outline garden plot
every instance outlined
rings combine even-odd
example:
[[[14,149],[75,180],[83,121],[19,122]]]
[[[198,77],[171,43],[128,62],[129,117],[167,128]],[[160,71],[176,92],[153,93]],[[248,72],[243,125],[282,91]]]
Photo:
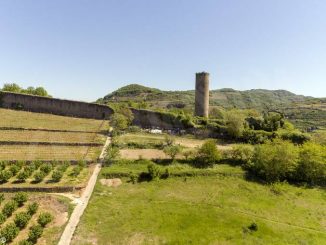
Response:
[[[59,238],[63,228],[71,212],[72,206],[66,198],[49,195],[28,194],[24,192],[13,194],[0,195],[0,231],[1,241],[7,244],[55,244]]]

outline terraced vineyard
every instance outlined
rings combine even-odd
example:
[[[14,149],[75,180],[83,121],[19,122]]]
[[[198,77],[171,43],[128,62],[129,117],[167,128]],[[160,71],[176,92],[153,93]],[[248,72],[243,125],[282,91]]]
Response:
[[[99,120],[75,118],[28,112],[0,109],[0,141],[0,160],[66,160],[70,161],[75,160],[80,160],[95,161],[99,155],[105,140],[105,134],[108,129],[108,122]]]

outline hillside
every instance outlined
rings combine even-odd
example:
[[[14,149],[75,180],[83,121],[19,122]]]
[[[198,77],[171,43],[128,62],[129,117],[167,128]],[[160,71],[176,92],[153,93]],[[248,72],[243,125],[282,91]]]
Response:
[[[304,128],[314,126],[326,128],[326,98],[316,98],[305,96],[295,94],[285,90],[274,90],[256,89],[241,91],[228,88],[216,90],[210,91],[210,107],[221,107],[227,109],[235,108],[244,109],[254,109],[261,111],[276,110],[282,112],[293,122],[298,126]],[[139,102],[146,101],[149,107],[153,109],[164,108],[185,108],[192,109],[194,106],[195,94],[195,90],[183,91],[164,91],[135,84],[131,84],[123,87],[113,92],[98,100],[100,103],[133,102]]]

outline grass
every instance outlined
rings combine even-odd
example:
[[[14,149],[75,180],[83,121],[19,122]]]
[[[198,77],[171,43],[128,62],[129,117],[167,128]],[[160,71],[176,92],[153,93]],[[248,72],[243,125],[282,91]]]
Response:
[[[73,244],[193,244],[326,244],[326,225],[325,221],[326,211],[326,191],[317,188],[311,189],[297,187],[286,184],[280,184],[272,186],[247,181],[241,177],[217,175],[209,177],[178,178],[174,177],[164,180],[132,184],[123,179],[123,184],[118,188],[106,187],[97,182],[94,193],[77,229]],[[134,171],[142,171],[141,166],[127,164],[103,169],[102,172],[119,171],[123,172]],[[258,226],[258,231],[252,233],[248,228],[254,221]],[[228,172],[232,171],[232,167],[227,167]],[[238,168],[233,169],[236,173]]]
[[[104,124],[102,120],[76,118],[60,116],[47,114],[19,111],[4,109],[0,109],[0,127],[26,128],[48,129],[51,130],[60,130],[83,131],[99,131],[108,129],[108,124],[106,121]]]
[[[32,145],[28,146],[22,145],[17,146],[13,145],[0,145],[0,160],[69,160],[88,160],[95,161],[98,157],[100,155],[101,147],[72,146],[49,146],[37,145],[39,146]]]
[[[105,136],[100,134],[88,133],[63,132],[55,132],[39,131],[17,130],[0,130],[0,141],[6,141],[13,142],[11,141],[26,142],[44,142],[67,143],[105,143]]]

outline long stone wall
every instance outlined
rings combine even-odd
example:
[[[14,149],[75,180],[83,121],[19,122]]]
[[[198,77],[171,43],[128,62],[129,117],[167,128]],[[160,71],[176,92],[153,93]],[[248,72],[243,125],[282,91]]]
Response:
[[[114,112],[111,108],[105,105],[75,101],[59,99],[44,97],[22,94],[6,92],[0,92],[0,107],[11,109],[17,109],[27,111],[52,114],[66,116],[85,118],[102,119],[108,119]]]
[[[143,128],[157,128],[170,130],[177,129],[188,129],[193,127],[189,125],[188,125],[179,118],[173,115],[168,113],[164,113],[147,110],[142,110],[130,108],[134,116],[133,124],[139,126]]]

